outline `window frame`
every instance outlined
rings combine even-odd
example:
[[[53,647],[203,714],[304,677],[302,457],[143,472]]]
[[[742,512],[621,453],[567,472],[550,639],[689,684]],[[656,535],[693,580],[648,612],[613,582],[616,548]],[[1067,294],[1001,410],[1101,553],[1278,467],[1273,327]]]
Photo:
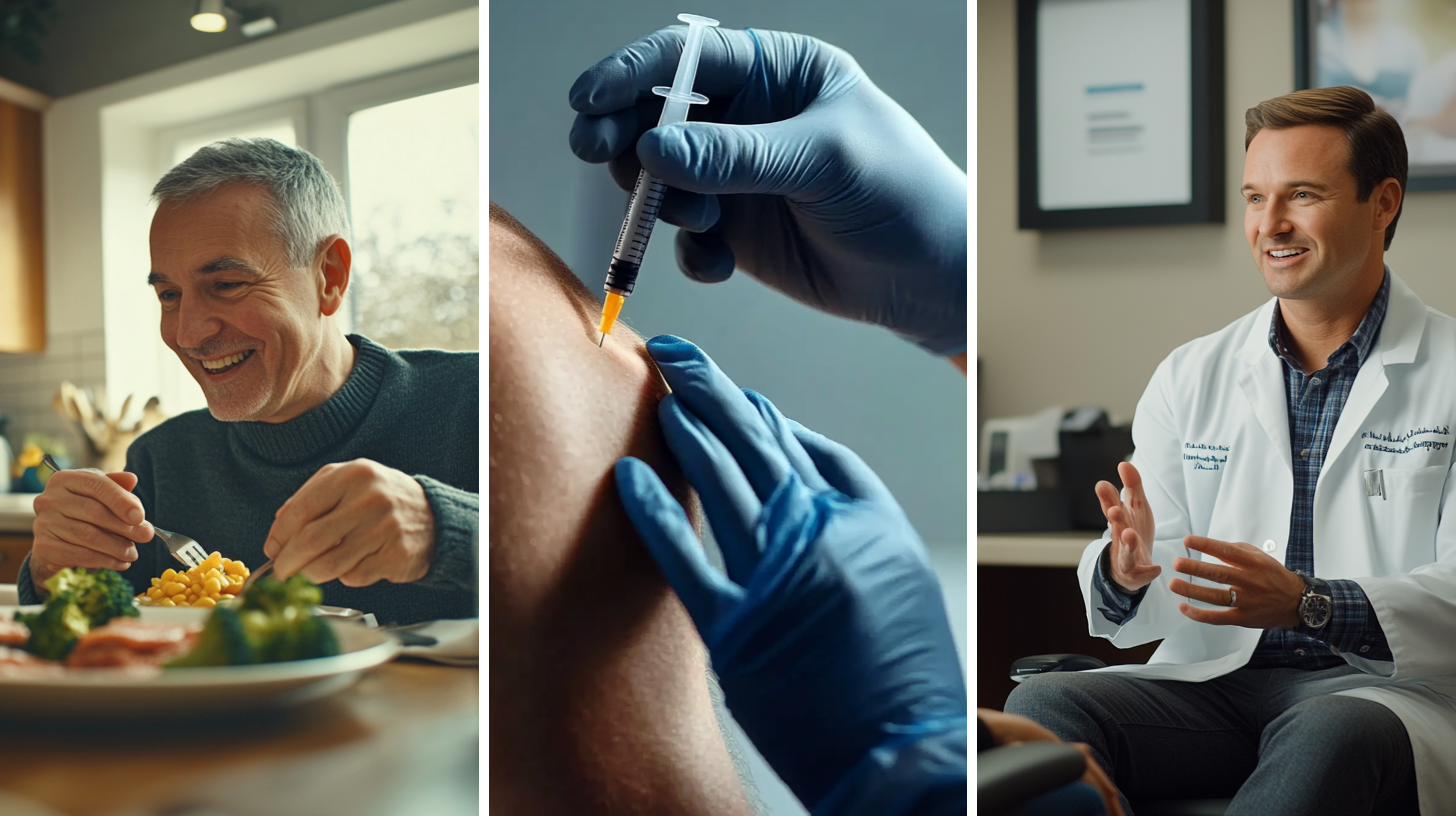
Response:
[[[157,177],[159,178],[176,164],[174,157],[178,145],[203,137],[218,136],[249,130],[283,120],[290,121],[294,129],[296,144],[307,150],[309,143],[309,121],[307,96],[197,120],[188,123],[159,130],[157,134]]]

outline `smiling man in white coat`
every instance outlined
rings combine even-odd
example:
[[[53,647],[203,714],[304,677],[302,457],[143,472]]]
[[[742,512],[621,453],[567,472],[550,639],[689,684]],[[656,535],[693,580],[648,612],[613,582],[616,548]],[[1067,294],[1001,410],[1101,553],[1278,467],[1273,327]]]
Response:
[[[1408,168],[1400,126],[1357,88],[1324,88],[1291,94],[1261,103],[1246,114],[1245,230],[1256,264],[1274,298],[1227,328],[1179,347],[1159,366],[1136,409],[1133,460],[1118,467],[1124,491],[1104,482],[1096,486],[1110,529],[1084,553],[1079,570],[1091,633],[1124,647],[1163,640],[1148,664],[1032,677],[1009,698],[1006,711],[1032,717],[1068,742],[1087,742],[1126,797],[1136,800],[1233,796],[1228,814],[1450,814],[1456,802],[1456,497],[1452,488],[1452,427],[1456,425],[1456,321],[1428,307],[1383,264],[1401,209]]]

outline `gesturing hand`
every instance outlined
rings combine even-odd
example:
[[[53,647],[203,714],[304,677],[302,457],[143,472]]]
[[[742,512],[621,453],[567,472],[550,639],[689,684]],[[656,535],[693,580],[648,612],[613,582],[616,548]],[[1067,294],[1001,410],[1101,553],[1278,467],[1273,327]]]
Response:
[[[345,463],[325,465],[278,510],[263,550],[274,562],[274,572],[283,579],[299,571],[318,584],[337,579],[347,586],[364,586],[383,580],[404,584],[424,577],[433,561],[435,532],[433,511],[421,485],[406,474],[370,460],[360,459]]]
[[[1183,540],[1186,547],[1215,557],[1226,563],[1216,564],[1188,558],[1175,558],[1173,567],[1177,572],[1229,586],[1222,588],[1196,585],[1178,577],[1169,582],[1170,591],[1187,598],[1230,608],[1219,610],[1200,609],[1184,602],[1178,608],[1186,616],[1196,621],[1217,625],[1234,625],[1257,629],[1295,628],[1298,624],[1298,604],[1305,587],[1303,579],[1275,559],[1250,544],[1224,542],[1199,536],[1188,536]],[[1230,606],[1231,590],[1236,593],[1236,604]]]
[[[1123,462],[1117,468],[1125,487],[1121,498],[1114,486],[1106,481],[1097,482],[1095,489],[1105,516],[1110,524],[1112,580],[1122,588],[1131,592],[1141,589],[1161,574],[1161,567],[1152,564],[1152,545],[1155,528],[1152,510],[1148,504],[1139,473],[1131,463]]]

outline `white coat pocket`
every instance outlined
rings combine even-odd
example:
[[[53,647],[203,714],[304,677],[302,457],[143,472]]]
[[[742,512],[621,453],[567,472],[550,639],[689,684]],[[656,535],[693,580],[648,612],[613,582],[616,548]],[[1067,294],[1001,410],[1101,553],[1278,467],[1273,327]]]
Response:
[[[1439,517],[1441,497],[1448,472],[1447,466],[1402,469],[1384,468],[1377,477],[1365,479],[1366,483],[1377,482],[1383,484],[1383,491],[1366,490],[1361,499],[1366,505],[1371,540],[1375,542],[1376,575],[1408,572],[1418,566],[1435,560],[1435,536]]]

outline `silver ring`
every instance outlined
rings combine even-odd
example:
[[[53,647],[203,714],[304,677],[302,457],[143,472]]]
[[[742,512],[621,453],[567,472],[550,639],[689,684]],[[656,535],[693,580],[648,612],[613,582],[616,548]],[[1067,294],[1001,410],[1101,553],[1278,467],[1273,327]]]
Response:
[[[1233,588],[1229,588],[1229,601],[1227,606],[1232,608],[1232,607],[1236,606],[1237,597],[1236,592]]]

